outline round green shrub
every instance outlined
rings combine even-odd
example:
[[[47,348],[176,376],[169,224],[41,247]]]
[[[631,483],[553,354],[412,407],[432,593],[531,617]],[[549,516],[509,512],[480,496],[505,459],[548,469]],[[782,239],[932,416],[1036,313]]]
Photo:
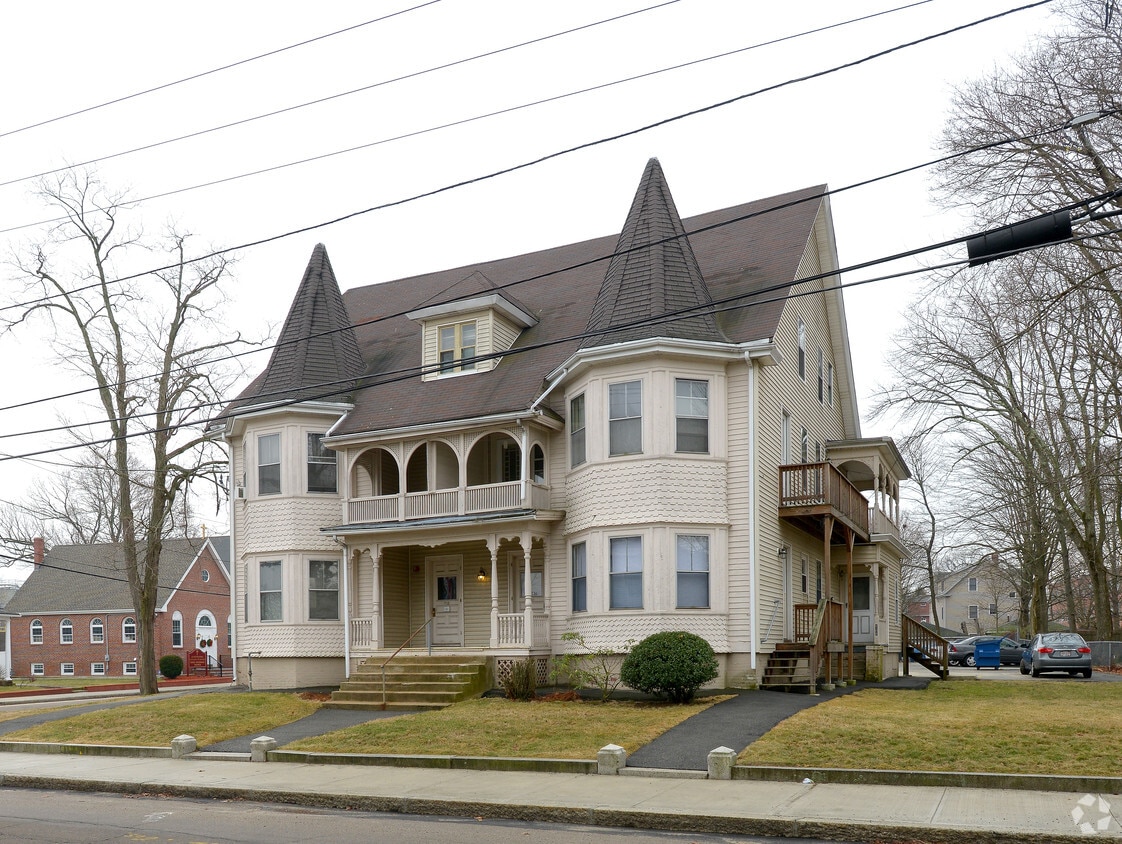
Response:
[[[167,679],[174,679],[182,674],[184,667],[184,661],[180,656],[173,654],[169,654],[160,658],[159,663],[160,674]]]
[[[707,641],[697,635],[683,631],[669,631],[654,634],[641,641],[624,658],[620,673],[621,681],[633,689],[662,697],[674,703],[685,703],[691,701],[700,686],[718,676],[718,663],[713,650]]]

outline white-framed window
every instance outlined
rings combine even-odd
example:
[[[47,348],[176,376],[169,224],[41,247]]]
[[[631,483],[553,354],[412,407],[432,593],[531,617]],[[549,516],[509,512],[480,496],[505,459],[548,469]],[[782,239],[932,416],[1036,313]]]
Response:
[[[323,443],[324,433],[307,433],[307,492],[312,493],[337,493],[337,453],[325,447]]]
[[[438,327],[438,358],[441,372],[453,372],[474,370],[476,365],[474,359],[476,352],[476,323],[475,320]]]
[[[337,620],[339,616],[339,562],[335,560],[311,560],[309,564],[309,618],[319,620]]]
[[[833,366],[832,362],[827,361],[826,368],[826,404],[831,407],[833,403],[833,381],[834,379]]]
[[[233,629],[232,618],[228,616],[226,628],[227,630],[227,640],[226,644],[228,649],[232,650],[233,646],[233,638],[232,631]]]
[[[821,602],[823,595],[823,562],[820,560],[816,560],[816,587],[815,591],[816,597],[816,603]]]
[[[610,538],[610,600],[609,605],[611,609],[641,609],[643,605],[643,557],[641,536]]]
[[[137,641],[137,631],[135,619],[131,617],[126,617],[122,622],[122,642],[127,643],[133,643]]]
[[[183,623],[181,614],[177,611],[172,616],[171,626],[172,648],[183,648]]]
[[[784,410],[781,419],[781,444],[780,463],[787,466],[791,461],[791,452],[792,432],[791,417],[788,411]]]
[[[710,607],[709,588],[710,555],[709,544],[709,537],[704,535],[677,535],[676,540],[677,599],[677,609]]]
[[[820,403],[824,402],[825,398],[825,360],[822,348],[818,348],[817,392],[817,398]]]
[[[586,429],[585,406],[585,396],[582,394],[570,400],[570,463],[572,469],[586,462]]]
[[[805,427],[801,427],[800,440],[800,459],[801,463],[805,464],[809,462],[809,433]]]
[[[998,615],[998,607],[996,603],[989,603],[989,615]]]
[[[279,433],[260,435],[257,439],[258,451],[258,495],[280,494],[281,490],[281,438]]]
[[[545,484],[545,462],[544,451],[539,444],[535,444],[531,447],[530,454],[530,461],[531,477],[534,483]]]
[[[609,456],[642,453],[642,381],[630,381],[609,385]]]
[[[968,605],[968,617],[972,620],[976,620],[979,616],[979,609],[977,605]]]
[[[34,619],[30,625],[30,643],[34,645],[42,645],[44,640],[43,633],[43,625],[40,619]]]
[[[63,676],[73,676],[75,673],[74,663],[70,662],[65,662],[60,664],[60,674]]]
[[[90,623],[90,642],[97,644],[105,642],[105,630],[103,621],[99,618],[93,618]]]
[[[709,452],[708,426],[709,416],[709,381],[690,379],[675,379],[676,448],[676,452],[705,454]]]
[[[106,673],[106,664],[103,662],[96,662],[91,664],[91,676],[104,676]]]
[[[970,577],[968,580],[968,591],[973,592],[978,591],[978,579],[975,577]]]
[[[69,618],[65,618],[60,623],[60,643],[65,644],[73,644],[73,624]]]
[[[800,379],[805,381],[806,373],[806,332],[805,325],[800,317],[798,321],[797,332],[797,346],[798,344],[797,357],[798,372]]]
[[[200,569],[200,577],[203,583],[207,583],[210,579],[210,575],[209,570],[205,569]]]
[[[39,662],[37,663],[31,663],[30,672],[32,676],[44,676],[45,672],[44,663]]]
[[[134,661],[123,663],[122,670],[123,675],[128,676],[133,676],[137,675],[137,663]]]
[[[801,572],[800,576],[801,580],[801,590],[803,594],[809,594],[809,561],[804,555],[801,559]]]
[[[282,565],[280,561],[260,562],[259,571],[259,600],[260,621],[281,621],[283,617]]]
[[[573,543],[571,550],[572,606],[572,612],[587,612],[587,546],[585,542]]]

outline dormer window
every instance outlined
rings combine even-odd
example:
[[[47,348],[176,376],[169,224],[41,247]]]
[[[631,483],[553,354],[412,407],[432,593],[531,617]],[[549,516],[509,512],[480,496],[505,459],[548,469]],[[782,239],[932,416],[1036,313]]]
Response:
[[[441,373],[475,370],[476,342],[476,322],[473,320],[439,327],[439,361]]]

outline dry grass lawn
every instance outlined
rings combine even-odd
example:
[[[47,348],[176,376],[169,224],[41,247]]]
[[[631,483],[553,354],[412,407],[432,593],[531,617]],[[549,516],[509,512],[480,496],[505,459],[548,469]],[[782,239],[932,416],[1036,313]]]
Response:
[[[976,680],[935,681],[924,691],[868,689],[809,708],[783,722],[741,753],[738,762],[747,765],[1021,773],[1034,774],[1122,776],[1122,683],[1096,683],[1044,678],[1030,682],[992,682]]]
[[[3,740],[65,743],[168,746],[173,738],[181,734],[194,735],[200,747],[228,739],[256,733],[297,720],[315,711],[320,703],[302,698],[294,694],[257,692],[237,693],[216,692],[184,695],[165,699],[157,698],[97,712],[91,712],[4,735]]]
[[[486,756],[568,759],[595,759],[598,750],[609,743],[617,744],[632,752],[680,722],[726,697],[705,697],[685,705],[607,701],[551,701],[517,702],[499,698],[472,699],[440,711],[411,714],[371,722],[322,736],[305,739],[284,746],[286,750],[383,754]]]

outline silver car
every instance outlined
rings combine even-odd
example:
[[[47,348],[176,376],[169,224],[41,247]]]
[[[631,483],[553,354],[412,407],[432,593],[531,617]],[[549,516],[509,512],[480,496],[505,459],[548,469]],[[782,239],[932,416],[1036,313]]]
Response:
[[[1082,673],[1083,677],[1088,678],[1092,677],[1091,650],[1084,639],[1076,633],[1057,632],[1036,634],[1022,655],[1020,665],[1020,672],[1024,675],[1031,673],[1033,677],[1038,677],[1041,673],[1065,671],[1072,676]]]

